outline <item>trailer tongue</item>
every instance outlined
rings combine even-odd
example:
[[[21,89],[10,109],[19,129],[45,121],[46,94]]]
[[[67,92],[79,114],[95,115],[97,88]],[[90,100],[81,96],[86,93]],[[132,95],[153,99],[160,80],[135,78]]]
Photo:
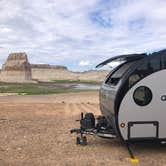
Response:
[[[98,116],[96,120],[94,116],[92,113],[87,113],[86,112],[85,117],[82,112],[81,114],[81,118],[80,120],[76,120],[80,122],[80,128],[78,129],[73,129],[69,132],[73,133],[80,134],[80,137],[77,137],[76,142],[76,144],[85,145],[87,144],[87,140],[85,136],[83,135],[94,135],[105,138],[112,138],[112,139],[117,137],[114,131],[107,127],[107,122],[104,116]],[[97,123],[94,122],[97,120]]]

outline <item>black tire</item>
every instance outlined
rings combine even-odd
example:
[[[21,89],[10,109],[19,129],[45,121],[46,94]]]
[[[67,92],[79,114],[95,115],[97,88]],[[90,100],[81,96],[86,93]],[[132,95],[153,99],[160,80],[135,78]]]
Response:
[[[83,136],[82,139],[82,145],[87,145],[87,140],[86,136]]]
[[[77,145],[81,144],[80,139],[80,137],[77,137],[76,140],[76,145]]]

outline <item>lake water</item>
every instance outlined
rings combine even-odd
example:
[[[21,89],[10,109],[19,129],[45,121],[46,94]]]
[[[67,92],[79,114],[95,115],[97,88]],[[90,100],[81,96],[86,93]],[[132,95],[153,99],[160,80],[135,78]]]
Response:
[[[74,85],[72,88],[72,89],[83,90],[99,90],[100,89],[100,85],[86,84],[76,84],[78,85]]]

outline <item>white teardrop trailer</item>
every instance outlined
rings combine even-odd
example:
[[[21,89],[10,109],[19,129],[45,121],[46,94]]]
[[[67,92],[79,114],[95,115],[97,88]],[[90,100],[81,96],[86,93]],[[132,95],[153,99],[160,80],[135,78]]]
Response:
[[[109,63],[114,62],[120,61],[121,63],[114,69],[109,73],[101,86],[100,91],[99,100],[100,98],[100,108],[102,115],[97,118],[97,123],[95,120],[95,116],[91,113],[86,113],[85,116],[81,112],[80,128],[71,130],[71,134],[75,132],[81,135],[80,137],[77,137],[77,144],[86,145],[87,141],[85,134],[89,134],[111,139],[116,138],[120,138],[127,146],[130,154],[132,158],[134,157],[129,147],[129,143],[134,142],[148,141],[157,142],[161,142],[166,141],[166,72],[166,50],[162,50],[151,54],[142,53],[144,54],[136,54],[122,55],[111,58],[103,62],[95,67],[101,67]]]

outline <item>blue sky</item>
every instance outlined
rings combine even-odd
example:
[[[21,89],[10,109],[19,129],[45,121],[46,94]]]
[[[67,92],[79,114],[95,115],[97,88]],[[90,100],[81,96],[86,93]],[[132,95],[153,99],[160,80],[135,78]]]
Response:
[[[46,63],[54,65],[66,65],[70,70],[80,71],[92,69],[100,62],[106,59],[119,54],[149,52],[166,48],[166,0],[92,0],[86,0],[82,1],[78,0],[38,0],[34,1],[24,0],[0,0],[0,65],[3,64],[9,53],[23,51],[27,53],[31,63]]]

